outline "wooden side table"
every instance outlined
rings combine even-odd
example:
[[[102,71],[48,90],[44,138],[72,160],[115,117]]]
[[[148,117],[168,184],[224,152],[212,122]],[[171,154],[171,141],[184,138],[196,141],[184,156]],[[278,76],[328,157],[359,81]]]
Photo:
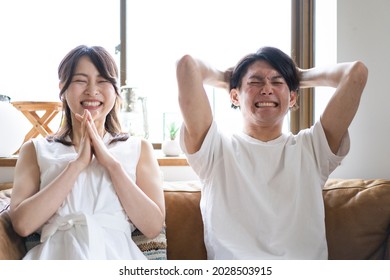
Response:
[[[29,120],[33,127],[26,135],[23,143],[29,140],[29,139],[37,137],[39,135],[45,137],[53,133],[48,125],[53,119],[62,109],[62,102],[46,102],[24,101],[18,102],[10,102],[13,106],[23,113],[24,116]],[[44,111],[44,114],[40,117],[37,113],[39,111]]]

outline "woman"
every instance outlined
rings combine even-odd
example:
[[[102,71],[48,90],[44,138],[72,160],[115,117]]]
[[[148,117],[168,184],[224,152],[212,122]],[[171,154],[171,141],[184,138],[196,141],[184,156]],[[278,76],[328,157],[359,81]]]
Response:
[[[27,236],[37,231],[41,233],[41,243],[28,252],[24,259],[144,259],[145,257],[130,237],[135,226],[146,236],[150,238],[157,236],[163,227],[165,216],[165,208],[159,168],[154,156],[151,144],[146,141],[121,132],[118,117],[120,98],[117,85],[118,71],[112,56],[102,47],[78,46],[67,54],[58,67],[60,94],[65,114],[60,131],[47,139],[33,139],[22,146],[15,170],[14,187],[11,202],[11,217],[15,231],[22,236]]]

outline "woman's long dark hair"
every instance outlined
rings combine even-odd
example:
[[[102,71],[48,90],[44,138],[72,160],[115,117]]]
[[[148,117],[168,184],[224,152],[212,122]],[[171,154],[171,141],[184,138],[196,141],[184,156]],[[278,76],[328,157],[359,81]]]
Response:
[[[117,83],[118,77],[118,69],[113,58],[103,47],[97,46],[93,46],[89,47],[84,45],[80,45],[70,51],[62,60],[58,68],[58,75],[60,82],[64,84],[64,85],[59,94],[60,98],[63,103],[63,114],[60,128],[57,133],[48,137],[49,141],[59,142],[70,147],[73,143],[67,138],[72,135],[73,126],[72,125],[71,112],[66,100],[63,96],[71,82],[77,65],[80,59],[85,56],[89,57],[91,61],[97,69],[101,76],[110,82],[114,87],[116,94],[116,100],[114,106],[107,116],[104,124],[105,130],[113,136],[111,143],[118,141],[126,141],[129,137],[128,133],[123,133],[120,125],[119,116],[121,101]]]

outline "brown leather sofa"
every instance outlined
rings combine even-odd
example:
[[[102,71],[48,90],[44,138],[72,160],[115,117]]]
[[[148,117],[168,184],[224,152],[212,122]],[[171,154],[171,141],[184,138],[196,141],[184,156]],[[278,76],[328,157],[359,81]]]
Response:
[[[390,259],[390,180],[365,180],[353,179],[349,180],[331,179],[327,183],[323,192],[326,214],[326,223],[329,252],[329,259]],[[206,254],[203,239],[203,227],[199,207],[200,191],[191,191],[165,190],[166,208],[167,259],[206,259]],[[0,243],[0,259],[21,259],[25,252],[24,241],[13,230],[9,219],[8,210],[3,208],[10,196],[11,189],[0,191]],[[0,188],[9,188],[13,184],[3,185]]]

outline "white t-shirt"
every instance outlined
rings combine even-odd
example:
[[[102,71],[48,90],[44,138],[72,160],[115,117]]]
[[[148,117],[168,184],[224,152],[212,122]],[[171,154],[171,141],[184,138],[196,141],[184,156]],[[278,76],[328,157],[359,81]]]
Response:
[[[204,224],[205,243],[209,259],[327,259],[327,249],[322,188],[331,172],[338,166],[349,150],[349,133],[345,135],[337,155],[333,154],[329,147],[321,123],[317,122],[312,128],[303,130],[298,135],[284,134],[272,141],[262,142],[243,133],[226,136],[218,130],[217,124],[213,122],[199,151],[193,154],[188,154],[185,147],[183,129],[181,137],[181,145],[188,158],[190,164],[202,182],[201,212]]]

